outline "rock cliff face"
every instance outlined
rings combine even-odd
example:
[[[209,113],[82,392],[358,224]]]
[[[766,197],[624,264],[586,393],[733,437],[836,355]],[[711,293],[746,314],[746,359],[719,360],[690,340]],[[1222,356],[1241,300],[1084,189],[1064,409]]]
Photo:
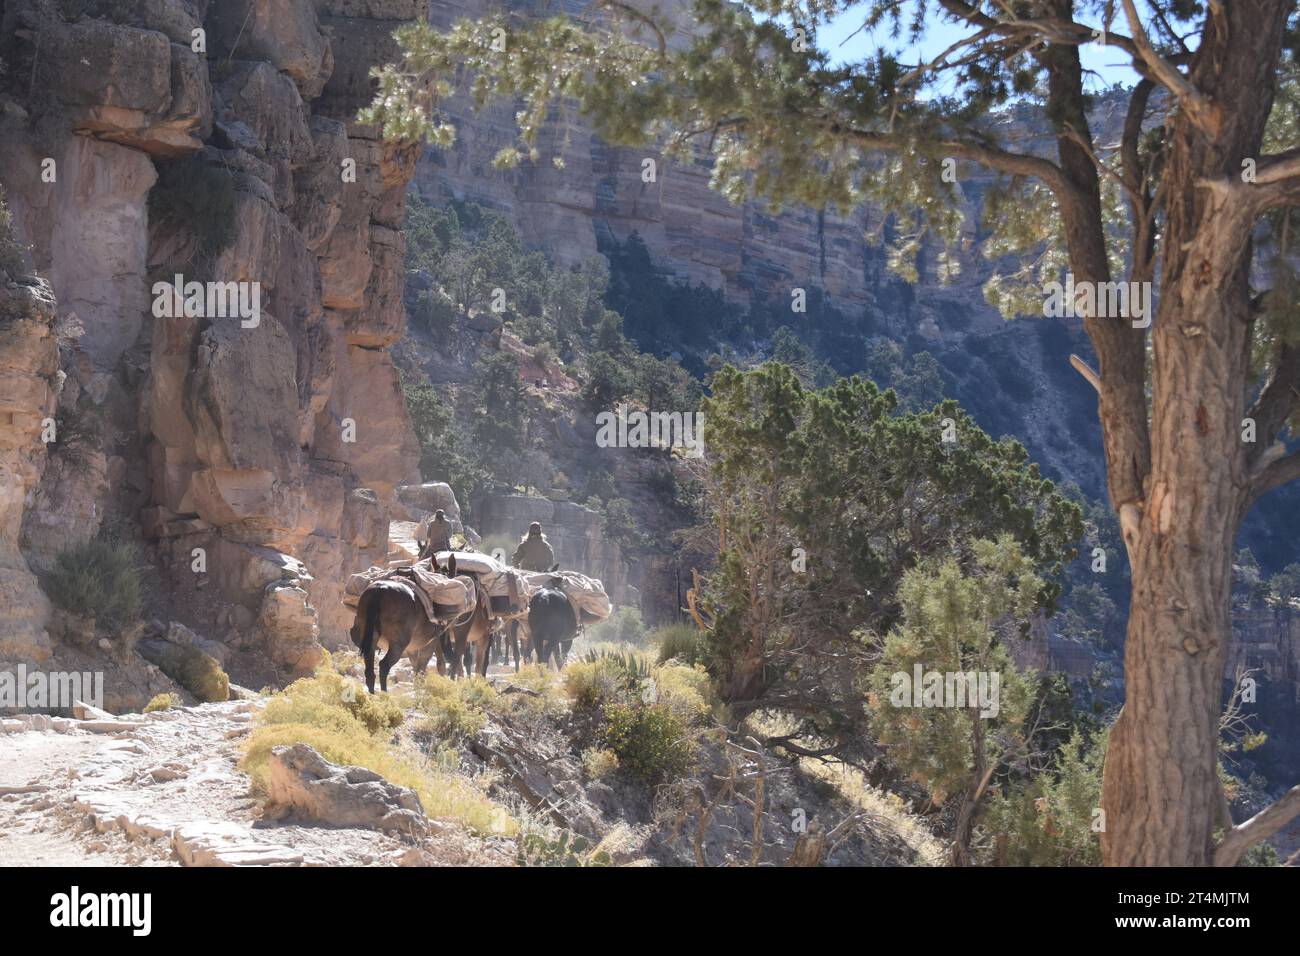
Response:
[[[369,68],[394,56],[393,29],[428,12],[425,0],[2,0],[0,179],[34,271],[48,277],[52,293],[6,335],[3,409],[19,426],[4,435],[5,499],[0,547],[7,615],[22,611],[39,631],[44,599],[30,585],[17,544],[36,567],[48,565],[58,551],[92,537],[108,516],[138,523],[159,554],[174,604],[220,608],[211,624],[253,634],[276,665],[295,672],[313,664],[323,643],[345,642],[350,618],[338,599],[347,573],[384,558],[395,487],[418,478],[418,455],[388,347],[404,333],[401,217],[417,151],[387,144],[354,117],[370,96]],[[45,449],[32,443],[31,429],[54,403],[52,318],[77,319],[85,333],[64,348],[60,415],[96,417],[100,433],[75,459],[56,450],[38,486]],[[254,318],[206,308],[167,318],[156,284],[176,278],[240,291],[261,310]]]
[[[0,636],[0,660],[22,659],[40,663],[50,656],[50,643],[45,630],[52,610],[18,545],[24,510],[30,505],[46,463],[46,446],[41,437],[47,420],[53,412],[59,385],[58,352],[54,331],[55,306],[47,283],[20,284],[14,283],[12,288],[0,288],[0,608],[4,609],[6,624]]]
[[[1087,353],[1078,321],[1005,321],[983,298],[982,287],[994,269],[974,245],[980,209],[992,177],[973,165],[962,164],[958,171],[968,234],[954,254],[960,269],[950,285],[939,282],[937,257],[928,249],[919,259],[920,282],[911,287],[889,272],[878,235],[886,229],[881,210],[867,206],[844,214],[798,207],[772,211],[759,201],[733,205],[708,186],[712,167],[705,155],[688,165],[669,161],[654,149],[612,148],[594,135],[574,109],[559,111],[543,134],[541,159],[502,172],[491,165],[498,150],[517,144],[513,104],[497,103],[477,112],[468,97],[459,94],[445,105],[457,128],[457,142],[449,149],[427,149],[420,158],[414,185],[429,201],[470,200],[489,207],[513,220],[526,244],[543,250],[556,265],[572,266],[597,254],[608,240],[624,241],[635,232],[644,241],[656,268],[673,280],[715,288],[740,307],[788,308],[794,287],[820,293],[851,328],[870,327],[873,334],[911,343],[939,357],[950,390],[992,434],[1015,433],[1053,476],[1067,476],[1098,497],[1104,490],[1099,427],[1095,424],[1095,399],[1067,364],[1070,350]],[[430,22],[445,28],[460,17],[479,18],[497,6],[487,0],[430,0]],[[688,36],[690,0],[643,5],[676,26],[676,42]],[[850,336],[834,345],[835,357],[856,371],[865,368],[866,343]],[[1004,117],[1018,140],[1029,139],[1040,125],[1028,112]],[[1121,119],[1103,102],[1095,118],[1103,128]],[[642,181],[642,162],[649,157],[657,162],[656,182]],[[571,1],[563,9],[580,14],[590,4]],[[564,161],[561,170],[550,161],[556,154]]]

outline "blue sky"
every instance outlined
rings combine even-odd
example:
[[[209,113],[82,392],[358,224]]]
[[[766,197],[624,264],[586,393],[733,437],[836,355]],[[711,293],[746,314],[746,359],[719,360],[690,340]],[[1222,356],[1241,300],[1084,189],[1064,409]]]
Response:
[[[888,26],[881,26],[873,36],[864,30],[853,35],[864,20],[864,10],[860,8],[846,12],[819,30],[818,45],[830,54],[834,60],[858,60],[880,46],[907,53],[906,60],[932,59],[969,31],[969,27],[945,20],[936,11],[921,43],[913,49],[907,48],[904,42],[890,37]],[[1137,76],[1128,65],[1124,52],[1114,48],[1104,48],[1097,44],[1090,44],[1080,48],[1084,67],[1101,75],[1088,77],[1089,90],[1095,91],[1116,82],[1131,86],[1137,82]]]

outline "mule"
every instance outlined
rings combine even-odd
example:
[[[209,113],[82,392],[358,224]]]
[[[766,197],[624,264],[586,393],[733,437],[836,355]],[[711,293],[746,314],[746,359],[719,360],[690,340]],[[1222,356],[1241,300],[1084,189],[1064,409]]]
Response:
[[[560,588],[563,579],[555,575],[530,598],[528,614],[528,630],[531,635],[531,643],[539,664],[546,666],[553,658],[557,669],[561,669],[572,645],[578,627],[577,616],[572,603]]]
[[[375,581],[361,595],[351,633],[352,640],[364,657],[366,686],[373,695],[375,686],[375,659],[377,647],[382,641],[387,647],[379,666],[379,680],[382,691],[387,692],[387,676],[399,659],[410,650],[414,654],[439,643],[438,626],[429,620],[423,606],[412,591],[413,585],[399,579]]]
[[[367,689],[374,694],[376,651],[382,642],[387,649],[379,665],[380,689],[387,693],[387,676],[402,656],[409,654],[417,677],[423,674],[431,657],[437,654],[439,674],[447,674],[449,662],[453,677],[460,676],[462,659],[472,648],[475,668],[482,676],[486,675],[490,632],[487,596],[476,579],[472,578],[476,597],[474,608],[462,620],[443,623],[431,622],[413,590],[414,585],[399,578],[376,581],[362,593],[350,637],[363,654]],[[448,560],[447,575],[456,578],[456,563],[454,553]]]

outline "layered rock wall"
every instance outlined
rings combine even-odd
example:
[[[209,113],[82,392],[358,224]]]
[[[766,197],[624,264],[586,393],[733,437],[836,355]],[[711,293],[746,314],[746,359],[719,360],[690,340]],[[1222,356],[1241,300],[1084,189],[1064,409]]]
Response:
[[[221,619],[253,630],[275,663],[296,671],[312,664],[316,639],[339,644],[352,620],[339,601],[347,574],[387,555],[388,508],[398,485],[418,479],[418,453],[388,347],[404,333],[402,216],[417,151],[388,144],[354,117],[371,96],[370,67],[396,57],[392,30],[427,13],[427,0],[67,0],[5,0],[2,10],[6,73],[0,142],[0,178],[35,270],[48,276],[61,312],[77,319],[86,332],[63,359],[71,384],[60,405],[100,415],[104,428],[88,459],[50,469],[26,508],[24,546],[35,564],[48,563],[59,550],[95,535],[106,514],[121,513],[158,546],[176,603],[218,604]],[[256,318],[211,313],[160,315],[156,282],[236,283],[261,309]]]

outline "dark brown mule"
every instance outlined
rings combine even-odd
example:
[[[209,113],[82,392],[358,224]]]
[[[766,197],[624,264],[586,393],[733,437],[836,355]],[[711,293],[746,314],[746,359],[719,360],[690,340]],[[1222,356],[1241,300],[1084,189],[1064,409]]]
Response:
[[[538,663],[545,667],[552,660],[557,670],[562,669],[567,658],[578,628],[578,617],[572,603],[562,590],[563,578],[555,575],[531,596],[527,618],[531,649],[535,653]]]
[[[448,657],[452,657],[453,677],[460,674],[459,656],[463,656],[467,644],[473,644],[481,674],[487,674],[487,652],[484,648],[490,639],[487,597],[476,579],[472,579],[476,597],[474,608],[461,621],[442,623],[430,622],[422,604],[415,596],[412,583],[399,578],[376,581],[363,591],[351,631],[352,641],[364,654],[367,689],[374,693],[374,660],[380,642],[386,646],[386,652],[379,664],[380,688],[387,692],[387,675],[403,655],[410,654],[416,675],[423,675],[431,656],[437,653],[439,673],[446,673]],[[454,553],[448,560],[447,575],[456,578],[456,563]]]
[[[429,620],[422,604],[414,595],[411,584],[401,580],[381,580],[370,585],[362,594],[351,631],[352,640],[364,656],[366,684],[370,693],[374,693],[376,649],[381,642],[386,645],[386,651],[379,665],[380,688],[387,692],[387,676],[394,665],[408,650],[415,657],[425,648],[439,644],[439,627]]]

